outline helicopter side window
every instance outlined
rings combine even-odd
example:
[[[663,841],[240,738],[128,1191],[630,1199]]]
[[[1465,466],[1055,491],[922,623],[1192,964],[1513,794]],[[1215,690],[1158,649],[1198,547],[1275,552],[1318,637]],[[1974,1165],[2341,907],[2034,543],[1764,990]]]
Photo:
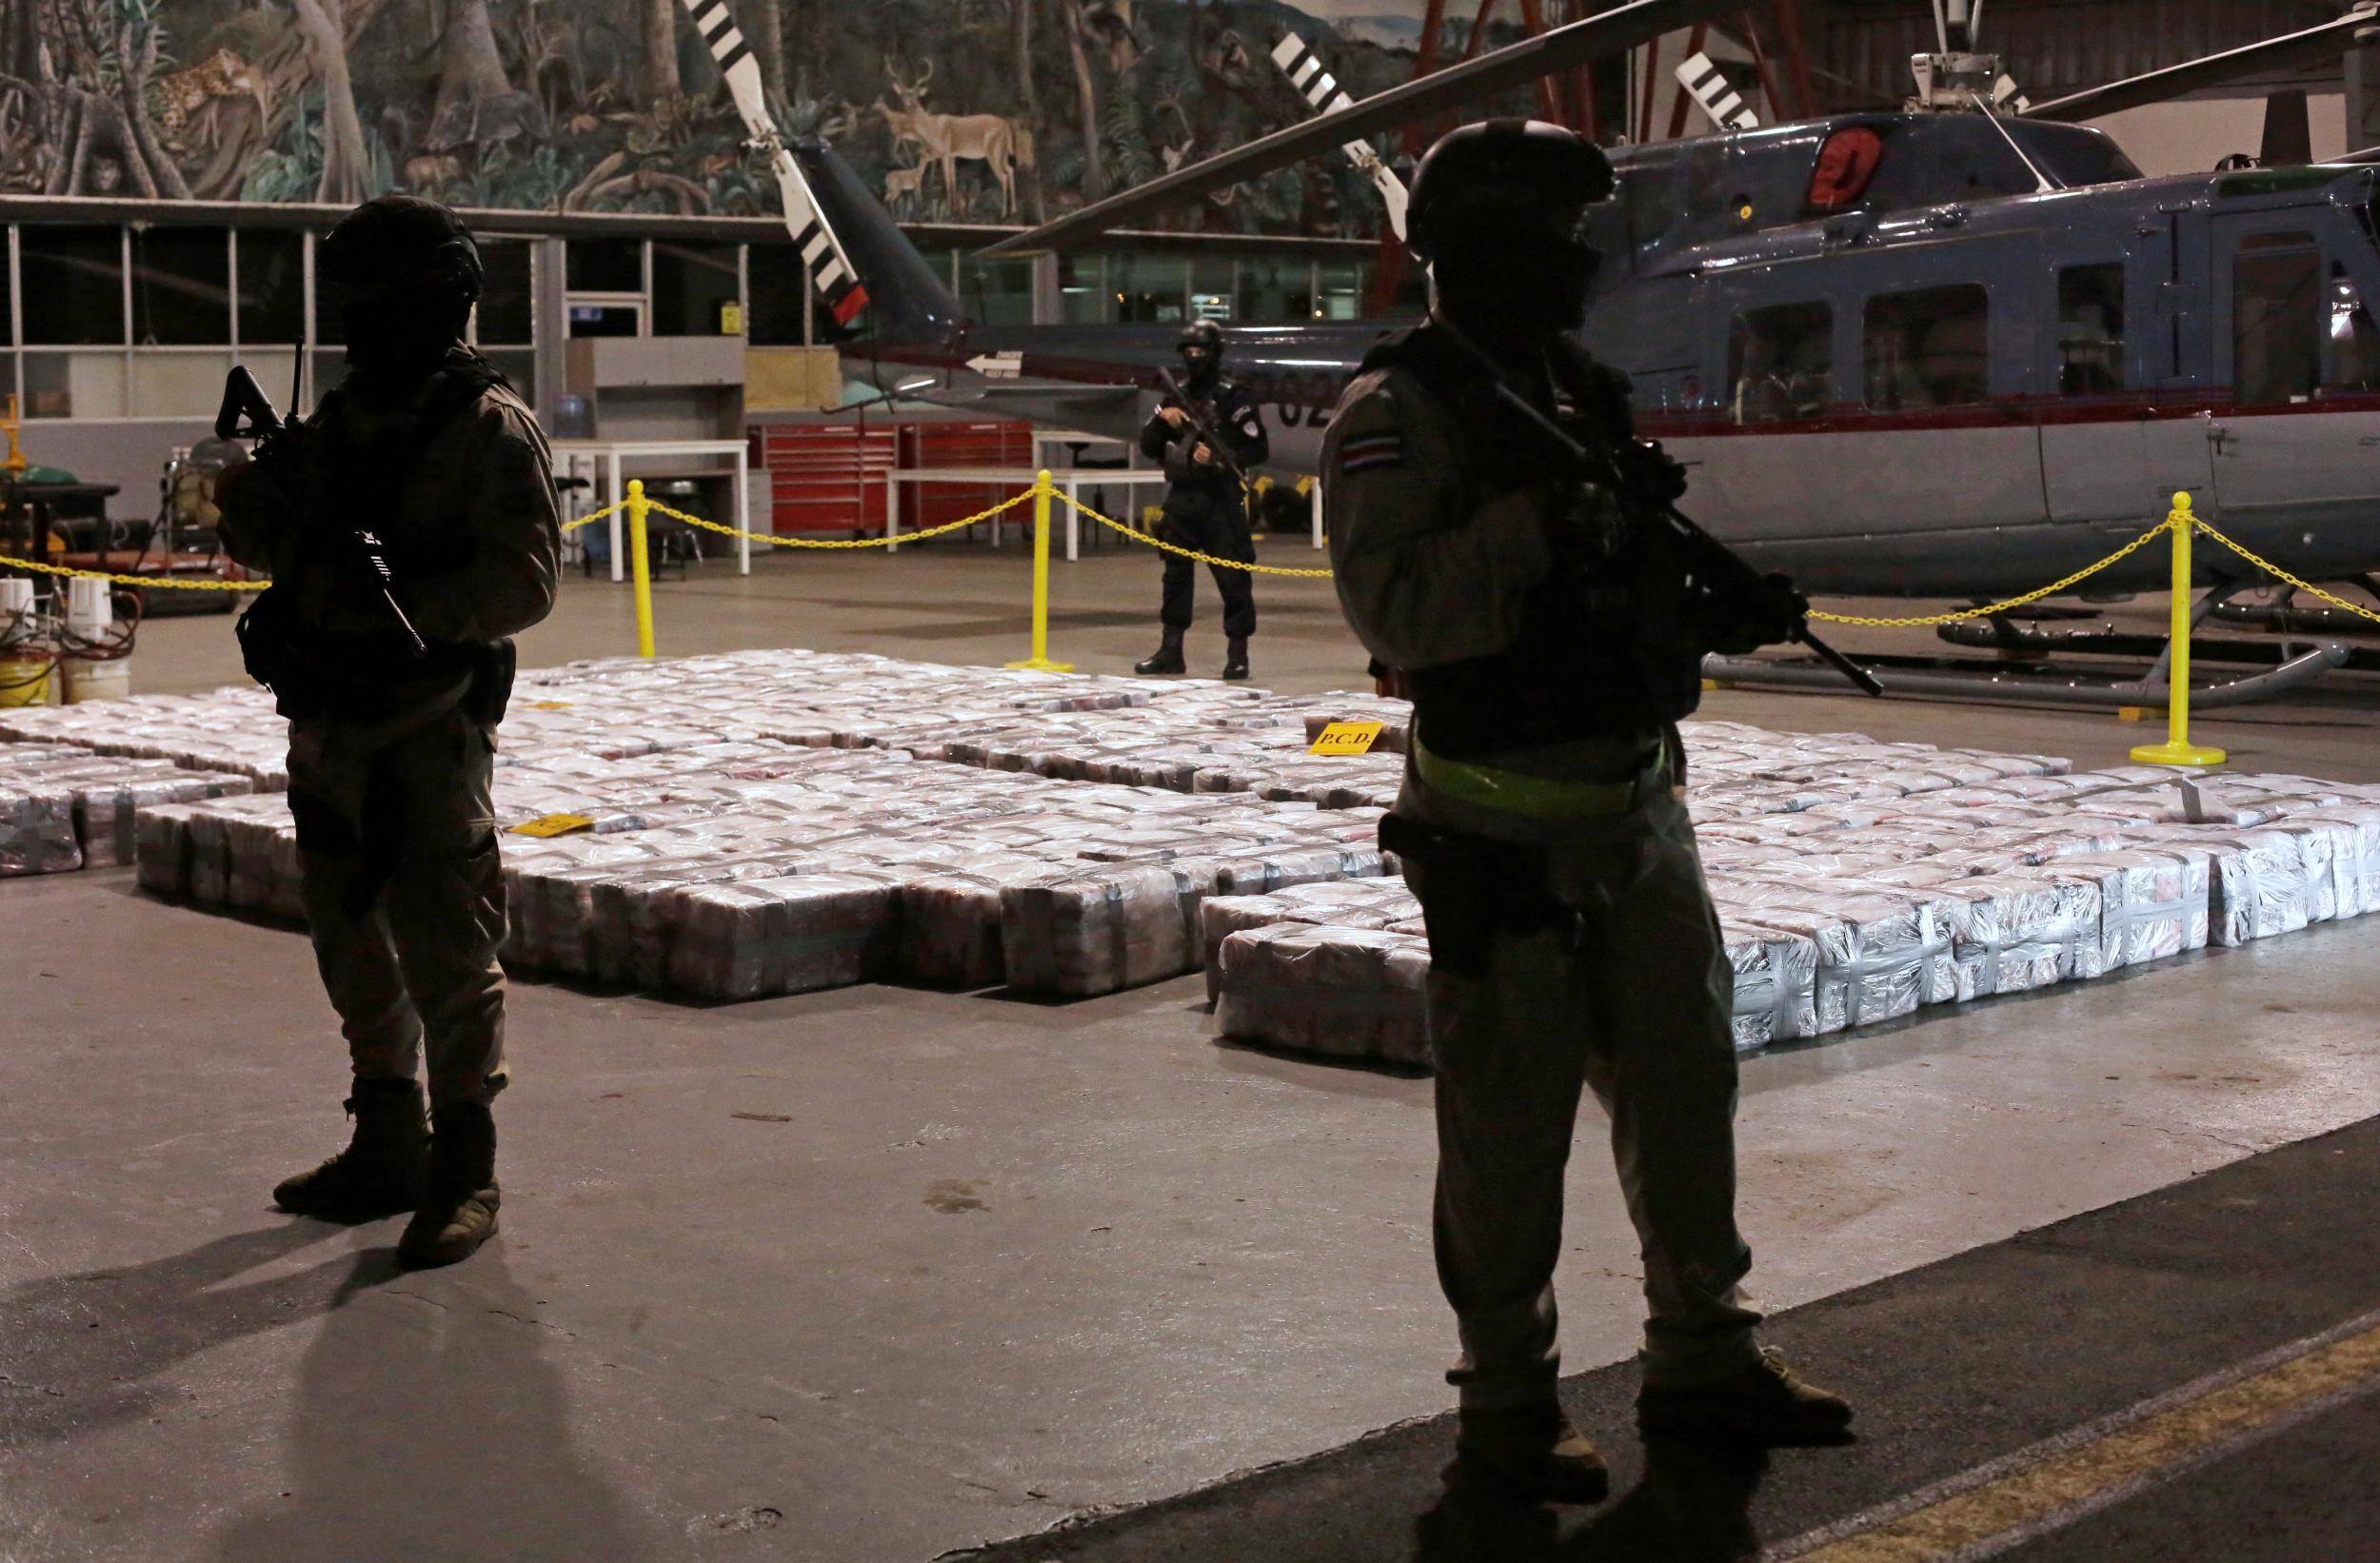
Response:
[[[1778,423],[1823,415],[1833,398],[1833,310],[1824,301],[1748,309],[1737,316],[1731,330],[1729,393],[1733,421],[1740,425]]]
[[[2233,377],[2235,401],[2250,406],[2309,401],[2321,386],[2326,283],[2322,253],[2312,234],[2305,232],[2250,234],[2241,240],[2233,269]]]
[[[1962,285],[1876,296],[1868,302],[1864,324],[1866,402],[1871,409],[1895,411],[1971,406],[1989,399],[1989,298],[1981,285]]]
[[[2357,285],[2335,261],[2330,267],[2330,367],[2324,386],[2330,391],[2365,392],[2380,390],[2380,332]]]
[[[2058,272],[2059,319],[2057,331],[2061,393],[2071,396],[2108,394],[2123,390],[2125,382],[2125,268],[2121,262],[2067,267]]]

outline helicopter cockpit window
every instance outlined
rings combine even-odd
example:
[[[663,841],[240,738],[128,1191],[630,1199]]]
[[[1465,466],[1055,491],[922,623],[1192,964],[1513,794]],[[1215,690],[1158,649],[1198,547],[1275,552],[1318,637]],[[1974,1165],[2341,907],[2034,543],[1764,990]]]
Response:
[[[1884,138],[1875,129],[1855,125],[1833,132],[1822,145],[1805,199],[1810,212],[1830,215],[1856,205],[1865,194],[1883,157]]]
[[[2308,401],[2321,388],[2326,282],[2322,253],[2312,233],[2280,232],[2243,236],[2234,262],[2233,311],[2234,397],[2243,406],[2268,406]]]
[[[2068,267],[2058,273],[2059,316],[2057,329],[2061,393],[2071,397],[2121,392],[2125,384],[2125,311],[2124,267],[2120,262]]]
[[[1729,388],[1731,414],[1736,425],[1769,424],[1822,416],[1833,399],[1833,310],[1825,302],[1813,302],[1747,310],[1736,317],[1731,333]]]
[[[1876,296],[1868,302],[1864,323],[1866,405],[1874,410],[1903,411],[1967,406],[1986,402],[1989,392],[1989,303],[1987,290],[1980,285],[1964,285]]]
[[[2330,369],[2325,381],[2326,390],[2349,392],[2380,391],[2380,330],[2356,284],[2347,273],[2344,267],[2333,262],[2330,286]]]

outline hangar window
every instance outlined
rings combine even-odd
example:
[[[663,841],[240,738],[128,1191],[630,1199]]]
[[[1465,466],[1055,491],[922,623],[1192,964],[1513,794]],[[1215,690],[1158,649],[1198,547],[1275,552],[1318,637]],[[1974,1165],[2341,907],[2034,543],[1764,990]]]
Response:
[[[127,340],[125,313],[124,232],[119,227],[30,225],[19,230],[22,296],[40,305],[24,321],[24,341],[30,345],[124,345]]]
[[[1981,285],[1963,285],[1875,296],[1867,304],[1864,325],[1866,403],[1872,409],[1896,411],[1970,406],[1986,401],[1989,393],[1989,299]]]
[[[1733,419],[1738,425],[1775,423],[1822,415],[1833,399],[1833,310],[1824,301],[1752,308],[1735,317],[1730,342],[1729,398]]]
[[[2125,280],[2122,263],[2108,263],[2063,268],[2058,275],[2059,316],[2057,336],[2061,393],[2072,396],[2105,394],[2122,390],[2125,383]]]
[[[235,231],[237,292],[236,326],[240,344],[295,344],[303,338],[305,321],[304,234],[292,229],[248,228]]]
[[[2305,231],[2248,235],[2241,240],[2234,263],[2233,310],[2234,394],[2238,402],[2249,406],[2308,401],[2320,386],[2325,304],[2323,257],[2313,235]]]

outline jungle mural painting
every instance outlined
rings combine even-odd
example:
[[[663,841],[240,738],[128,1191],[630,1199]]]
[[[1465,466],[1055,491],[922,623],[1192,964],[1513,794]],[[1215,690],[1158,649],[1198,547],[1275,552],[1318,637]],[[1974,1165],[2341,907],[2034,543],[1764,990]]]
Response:
[[[346,204],[389,189],[426,194],[459,206],[736,214],[772,212],[775,192],[748,168],[718,72],[673,0],[6,0],[0,7],[0,192]],[[1292,121],[1303,107],[1267,56],[1283,30],[1314,42],[1348,89],[1360,97],[1412,74],[1418,0],[734,0],[783,127],[832,139],[903,218],[962,224],[1036,221]],[[1221,192],[1168,220],[1176,226],[1239,231],[1370,234],[1378,207],[1352,169],[1311,163]]]

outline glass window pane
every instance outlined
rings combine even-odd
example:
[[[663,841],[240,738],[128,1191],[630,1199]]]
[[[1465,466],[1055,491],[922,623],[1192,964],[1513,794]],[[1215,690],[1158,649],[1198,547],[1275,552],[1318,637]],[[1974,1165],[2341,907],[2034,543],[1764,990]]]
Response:
[[[84,418],[126,416],[125,352],[118,350],[27,353],[24,360],[26,386],[25,415],[30,418]],[[215,388],[219,399],[220,378]]]
[[[231,341],[228,237],[224,228],[136,228],[131,230],[133,340],[138,345],[194,346],[228,344]]]
[[[20,256],[23,297],[40,302],[25,323],[25,340],[30,345],[123,345],[126,341],[121,254],[122,231],[118,227],[27,225],[20,229]]]
[[[2236,400],[2245,405],[2275,405],[2309,399],[2319,386],[2325,307],[2322,257],[2311,233],[2261,234],[2243,241],[2234,265],[2234,381]]]
[[[1107,258],[1102,255],[1076,256],[1061,254],[1059,259],[1059,280],[1061,324],[1103,324],[1114,320],[1113,304],[1105,287]]]
[[[1196,318],[1228,321],[1237,318],[1236,284],[1238,267],[1230,257],[1200,255],[1193,258],[1191,264],[1191,313]]]
[[[321,285],[318,272],[314,303],[314,336],[317,343],[327,345],[342,345],[345,341],[343,322],[338,318],[338,311],[331,297],[332,289]],[[326,234],[318,233],[314,235],[315,260],[319,268],[320,247]]]
[[[1870,301],[1865,310],[1864,338],[1867,406],[1879,410],[1914,410],[1973,405],[1989,399],[1988,293],[1980,285],[1964,285],[1877,296]]]
[[[2120,262],[2066,268],[2058,272],[2060,384],[2063,395],[2109,394],[2125,388],[2125,268]]]
[[[1317,296],[1312,311],[1312,318],[1326,320],[1352,320],[1360,318],[1363,267],[1358,262],[1322,261],[1317,267]]]
[[[483,294],[476,310],[476,341],[486,345],[523,346],[534,343],[531,243],[518,241],[490,241],[480,244],[485,276]]]
[[[749,312],[746,324],[748,341],[758,346],[799,346],[803,344],[803,314],[806,279],[791,243],[752,245],[748,264]],[[822,306],[816,318],[822,327],[832,321]]]
[[[1283,324],[1302,322],[1311,317],[1311,264],[1304,259],[1264,257],[1242,260],[1238,267],[1236,292],[1239,321],[1259,324]]]
[[[243,229],[238,232],[238,331],[241,344],[293,344],[300,340],[304,325],[303,234],[294,230]]]
[[[1739,425],[1781,422],[1822,415],[1832,400],[1833,317],[1830,305],[1815,302],[1748,310],[1737,317],[1731,330],[1729,397],[1732,419]]]
[[[566,285],[571,291],[643,292],[645,286],[641,241],[630,239],[573,239],[566,242]]]
[[[15,342],[11,294],[5,265],[0,265],[0,347],[4,347]],[[0,258],[5,258],[8,228],[0,225]],[[12,388],[13,366],[12,362],[8,367]]]
[[[232,359],[227,352],[143,352],[133,354],[129,404],[131,417],[164,417],[210,418],[218,410]],[[275,405],[286,410],[286,400]]]
[[[1115,296],[1116,320],[1130,323],[1179,323],[1184,318],[1187,266],[1182,256],[1126,251],[1107,256],[1109,291]]]
[[[633,305],[571,304],[568,307],[568,335],[572,337],[625,337],[638,335],[641,310]]]
[[[1030,262],[999,261],[965,267],[962,298],[972,319],[984,326],[1007,326],[1032,325],[1032,267]]]
[[[737,305],[740,295],[739,247],[732,245],[692,245],[656,239],[653,243],[652,334],[659,336],[714,336],[726,334],[723,307]]]

